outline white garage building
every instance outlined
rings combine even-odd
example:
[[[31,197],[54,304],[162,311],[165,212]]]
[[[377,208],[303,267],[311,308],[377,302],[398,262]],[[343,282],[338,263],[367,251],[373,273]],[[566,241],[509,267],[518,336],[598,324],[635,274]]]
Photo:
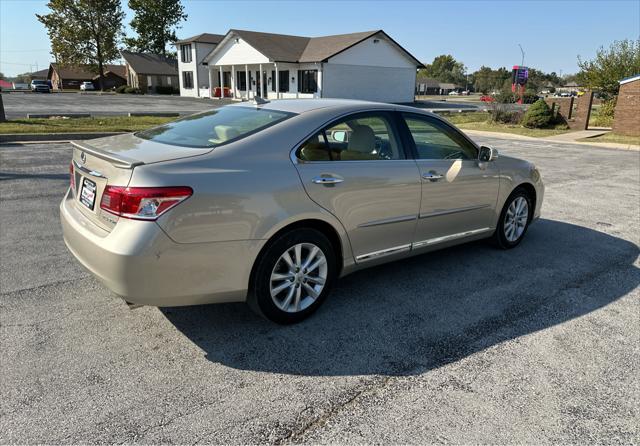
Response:
[[[237,30],[230,30],[209,54],[202,61],[208,68],[208,96],[213,97],[224,86],[225,96],[240,99],[248,99],[258,96],[266,98],[347,98],[389,102],[413,102],[417,68],[422,67],[421,63],[382,30],[312,38]],[[187,72],[186,65],[180,65],[181,91],[183,95],[183,80],[191,77]],[[200,90],[194,94],[185,90],[184,95],[202,95]]]

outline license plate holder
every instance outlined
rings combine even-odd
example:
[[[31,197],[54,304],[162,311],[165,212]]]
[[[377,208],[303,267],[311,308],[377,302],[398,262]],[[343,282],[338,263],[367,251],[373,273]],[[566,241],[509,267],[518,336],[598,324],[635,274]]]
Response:
[[[79,198],[80,202],[88,208],[93,211],[95,206],[96,192],[96,183],[93,181],[83,177],[81,192]]]

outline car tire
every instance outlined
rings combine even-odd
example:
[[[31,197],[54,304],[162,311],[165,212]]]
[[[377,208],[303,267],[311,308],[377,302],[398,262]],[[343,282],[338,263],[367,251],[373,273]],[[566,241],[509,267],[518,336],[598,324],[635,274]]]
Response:
[[[526,189],[519,187],[514,190],[505,202],[505,204],[501,212],[497,227],[493,237],[495,244],[502,249],[510,249],[515,247],[521,242],[525,235],[532,217],[534,211],[531,198]]]
[[[256,262],[250,282],[247,303],[256,313],[278,324],[290,324],[300,322],[317,310],[329,294],[337,276],[337,265],[334,248],[328,238],[320,231],[310,228],[299,228],[280,235],[266,246]]]

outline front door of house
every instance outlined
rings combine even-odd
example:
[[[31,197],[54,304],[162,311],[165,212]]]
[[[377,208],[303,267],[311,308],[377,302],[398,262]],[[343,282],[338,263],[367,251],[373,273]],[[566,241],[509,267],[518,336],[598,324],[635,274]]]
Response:
[[[267,73],[263,72],[261,76],[259,75],[256,76],[256,95],[260,97],[267,97],[266,90],[267,92]],[[264,87],[264,92],[263,89],[263,85]],[[260,72],[255,72],[258,73]]]

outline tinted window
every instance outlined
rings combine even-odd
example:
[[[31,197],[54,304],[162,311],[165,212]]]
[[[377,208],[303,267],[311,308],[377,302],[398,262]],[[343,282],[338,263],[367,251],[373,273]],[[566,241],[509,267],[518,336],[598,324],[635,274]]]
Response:
[[[477,149],[463,136],[446,124],[436,119],[404,114],[405,120],[415,144],[418,159],[477,159]]]
[[[231,106],[233,107],[225,107],[186,117],[159,127],[136,133],[138,137],[158,142],[174,145],[201,148],[215,147],[228,142],[237,140],[250,134],[265,129],[294,115],[286,112],[246,107]]]
[[[396,136],[391,122],[386,114],[376,113],[354,115],[331,125],[318,134],[311,138],[302,145],[298,153],[300,159],[308,161],[344,161],[379,160],[391,160],[404,159],[404,154]]]

